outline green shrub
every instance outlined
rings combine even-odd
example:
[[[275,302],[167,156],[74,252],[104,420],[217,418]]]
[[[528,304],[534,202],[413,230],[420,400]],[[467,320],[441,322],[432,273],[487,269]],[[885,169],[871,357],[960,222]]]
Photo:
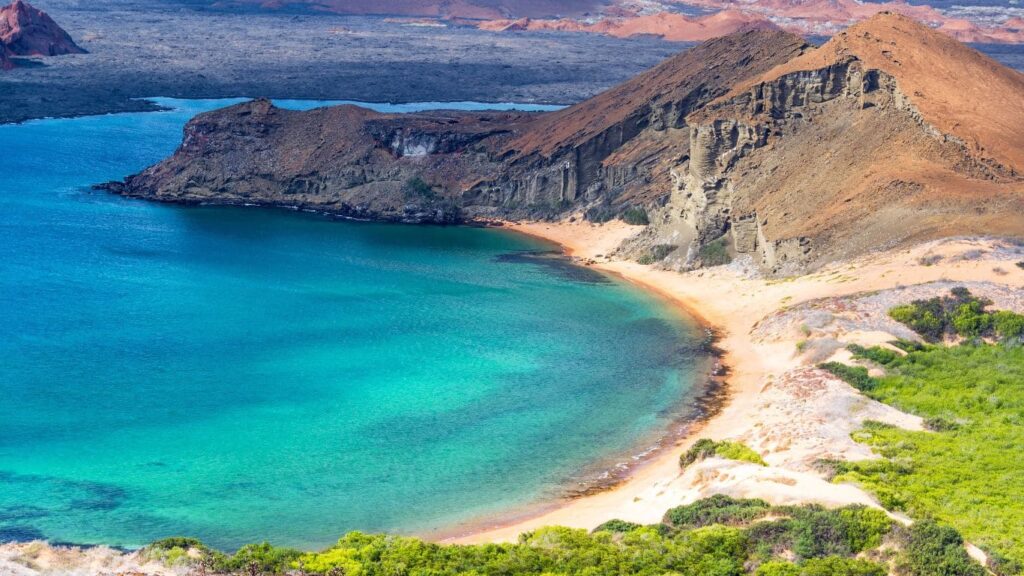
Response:
[[[935,309],[940,299],[935,298],[930,301],[919,301],[912,304],[897,306],[889,310],[889,315],[895,320],[904,324],[920,335],[927,341],[935,342],[941,340],[945,331],[944,313]]]
[[[892,318],[906,325],[930,342],[938,342],[947,334],[955,334],[967,339],[977,339],[983,337],[996,337],[1006,343],[1018,343],[1024,336],[1024,316],[1010,311],[986,311],[991,301],[973,296],[966,288],[957,287],[946,297],[915,301],[909,304],[892,308],[888,313]]]
[[[1019,314],[1009,311],[997,311],[992,314],[992,326],[1000,339],[1004,341],[1019,340],[1024,337],[1024,315]]]
[[[876,563],[860,559],[856,559],[834,556],[808,560],[800,565],[799,576],[885,576],[889,573],[886,568]]]
[[[859,506],[853,506],[837,510],[829,510],[819,506],[810,505],[789,510],[792,520],[790,526],[793,552],[801,559],[821,558],[836,555],[849,556],[880,545],[883,536],[890,531],[892,524],[888,517],[880,510]]]
[[[897,361],[901,356],[897,353],[891,350],[877,346],[869,348],[854,344],[850,344],[847,348],[856,358],[866,359],[881,365],[888,365]]]
[[[701,263],[705,266],[715,266],[729,264],[732,260],[728,247],[727,237],[724,236],[701,246],[698,252]]]
[[[715,441],[705,438],[696,441],[687,452],[680,456],[680,467],[684,469],[697,461],[716,456],[727,459],[750,462],[764,466],[767,465],[761,456],[755,451],[740,442],[724,441]]]
[[[406,181],[404,188],[405,193],[410,196],[424,198],[432,198],[436,195],[432,186],[418,176],[415,176]]]
[[[600,525],[593,530],[593,532],[607,531],[608,532],[622,533],[629,532],[642,527],[640,524],[616,519],[612,519]]]
[[[250,544],[242,547],[232,555],[216,554],[212,559],[212,566],[215,571],[231,573],[245,571],[255,568],[259,573],[280,574],[289,570],[295,561],[304,554],[300,551],[288,548],[275,547],[266,542],[258,544]]]
[[[734,499],[725,495],[717,494],[687,505],[680,506],[669,510],[664,517],[664,522],[670,526],[679,527],[687,526],[692,527],[699,527],[715,524],[736,525],[748,523],[767,514],[771,508],[766,501],[758,499]]]
[[[801,576],[800,568],[795,564],[783,561],[771,561],[760,565],[755,572],[755,576]]]
[[[960,304],[950,315],[950,321],[954,329],[957,334],[966,338],[979,338],[983,333],[987,332],[991,324],[991,319],[990,315],[984,312],[983,305],[980,301],[973,301],[968,303]]]
[[[928,432],[913,431],[871,423],[853,435],[855,439],[869,445],[882,459],[844,463],[835,481],[853,481],[872,491],[886,508],[904,511],[916,518],[932,518],[961,532],[974,543],[1006,558],[1009,565],[1024,563],[1024,503],[1019,496],[1024,480],[1024,465],[1018,456],[1024,437],[1024,350],[1021,346],[985,345],[933,346],[915,350],[893,362],[887,375],[877,379],[877,386],[867,395],[924,418]]]
[[[926,346],[919,342],[901,339],[890,341],[890,344],[906,353],[923,350]]]
[[[921,520],[911,525],[901,560],[907,571],[914,576],[985,576],[986,572],[984,568],[970,558],[964,548],[963,539],[956,530],[947,526],[942,526],[931,520]]]
[[[253,573],[266,576],[298,573],[355,576],[438,576],[449,574],[512,576],[570,575],[575,576],[740,576],[754,572],[767,576],[795,574],[817,576],[832,568],[834,575],[875,576],[865,562],[851,559],[856,550],[881,542],[877,531],[887,529],[871,510],[856,506],[830,510],[815,506],[772,507],[762,500],[739,500],[719,495],[671,510],[665,517],[669,525],[643,526],[614,519],[592,532],[562,527],[547,527],[523,534],[516,543],[469,545],[441,545],[407,537],[351,532],[322,552],[304,553],[263,544],[245,546],[232,556],[209,550],[205,566],[213,572],[246,576]],[[842,558],[802,559],[798,565],[782,561],[793,547],[794,536],[812,532],[811,524],[822,530],[814,539],[838,542],[848,553]],[[149,547],[155,550],[208,549],[197,540],[180,538],[159,541]],[[781,517],[770,521],[760,520],[768,515]]]
[[[193,548],[200,550],[204,550],[209,549],[199,539],[188,537],[169,537],[152,542],[145,548],[155,550],[168,550],[176,548],[186,549]]]
[[[678,249],[678,246],[670,244],[659,244],[651,247],[648,252],[637,259],[638,263],[646,265],[649,265],[662,260],[674,251]]]
[[[659,261],[664,259],[670,254],[674,252],[678,249],[678,246],[673,244],[659,244],[651,247],[651,254],[654,259]]]
[[[620,216],[621,220],[628,224],[635,225],[649,225],[649,220],[648,215],[645,209],[641,207],[630,207],[623,211]]]
[[[158,561],[168,566],[174,567],[192,564],[192,559],[189,555],[189,551],[194,549],[205,555],[209,555],[214,552],[197,539],[186,537],[170,537],[153,542],[140,551],[145,558]]]
[[[863,392],[869,392],[877,386],[877,380],[869,375],[867,368],[856,366],[852,366],[837,362],[827,362],[817,365],[821,369],[827,371],[854,387]]]

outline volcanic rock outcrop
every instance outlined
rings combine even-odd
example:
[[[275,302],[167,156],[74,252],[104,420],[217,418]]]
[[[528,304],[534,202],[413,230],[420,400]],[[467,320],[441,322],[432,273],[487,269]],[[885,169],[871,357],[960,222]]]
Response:
[[[282,111],[261,100],[202,115],[188,124],[182,145],[171,158],[110,188],[124,194],[166,201],[292,205],[361,217],[412,222],[454,222],[483,218],[555,219],[578,213],[596,221],[644,209],[651,225],[621,250],[627,255],[681,270],[744,254],[768,274],[788,274],[873,249],[942,236],[971,234],[1024,235],[1024,77],[954,40],[902,16],[884,13],[856,26],[816,50],[794,35],[777,31],[748,31],[706,42],[605,93],[561,111],[542,114],[440,112],[389,116],[350,106],[298,112]]]
[[[44,12],[33,7],[22,0],[16,0],[10,5],[0,8],[0,68],[9,69],[14,66],[8,56],[50,56],[85,53],[57,23]]]

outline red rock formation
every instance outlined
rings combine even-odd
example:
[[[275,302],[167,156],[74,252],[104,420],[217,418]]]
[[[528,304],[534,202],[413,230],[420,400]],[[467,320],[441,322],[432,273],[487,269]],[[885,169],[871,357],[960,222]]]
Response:
[[[5,47],[10,55],[23,56],[49,56],[85,53],[59,25],[44,12],[33,7],[22,0],[16,0],[11,4],[0,9],[0,45]]]
[[[800,34],[831,35],[881,12],[892,12],[911,17],[964,42],[1024,43],[1024,22],[1019,18],[1010,19],[1000,26],[984,25],[967,20],[949,17],[929,5],[911,5],[902,0],[879,2],[862,2],[855,0],[675,0],[679,3],[719,11],[709,16],[694,18],[668,11],[640,16],[626,12],[620,6],[604,9],[604,18],[594,23],[570,18],[541,20],[521,19],[501,19],[478,24],[481,29],[495,31],[545,30],[601,33],[619,37],[647,34],[657,35],[671,41],[698,41],[752,27],[762,27],[773,21],[786,30]]]
[[[664,12],[647,15],[616,18],[604,18],[593,24],[587,24],[573,19],[541,20],[522,19],[489,21],[479,24],[480,29],[499,32],[531,30],[543,30],[598,33],[623,38],[642,35],[655,35],[671,41],[701,41],[742,31],[760,29],[773,29],[778,27],[762,16],[734,10],[728,10],[705,16],[689,17],[678,13]]]
[[[759,14],[783,24],[783,28],[797,33],[830,35],[843,29],[849,25],[866,19],[882,12],[890,12],[904,15],[937,28],[963,42],[994,42],[1017,43],[1024,42],[1024,30],[1018,30],[1009,22],[997,27],[983,25],[967,20],[952,18],[928,5],[912,5],[903,0],[891,0],[879,2],[861,2],[857,0],[681,0],[680,3],[712,9],[740,11]]]
[[[606,2],[602,0],[449,0],[445,1],[431,0],[220,0],[216,5],[227,7],[246,5],[257,5],[265,9],[279,9],[290,6],[300,6],[319,11],[350,15],[371,15],[442,18],[449,19],[469,19],[473,20],[529,17],[534,18],[549,18],[565,16],[578,16],[599,11]]]

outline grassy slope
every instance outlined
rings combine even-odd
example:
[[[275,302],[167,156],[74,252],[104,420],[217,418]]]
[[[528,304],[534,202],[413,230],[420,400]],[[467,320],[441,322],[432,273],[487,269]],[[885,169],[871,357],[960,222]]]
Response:
[[[930,419],[936,432],[913,432],[880,425],[869,425],[857,436],[888,459],[849,465],[839,479],[855,480],[878,494],[885,507],[905,510],[915,517],[933,517],[958,529],[970,542],[1024,564],[1024,386],[1024,348],[998,345],[965,345],[954,347],[930,347],[894,359],[887,367],[889,375],[878,379],[870,395],[883,402]]]

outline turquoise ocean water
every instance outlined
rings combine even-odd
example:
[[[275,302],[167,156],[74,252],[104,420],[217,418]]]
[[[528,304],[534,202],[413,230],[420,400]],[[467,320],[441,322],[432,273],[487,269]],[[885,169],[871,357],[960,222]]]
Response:
[[[625,283],[534,254],[552,246],[504,231],[341,222],[287,211],[161,205],[89,191],[88,184],[124,177],[172,152],[188,117],[226,101],[165,101],[174,111],[41,121],[0,127],[0,540],[31,538],[135,546],[170,535],[192,535],[226,549],[256,540],[309,548],[327,545],[348,529],[423,533],[550,498],[598,467],[627,459],[665,430],[699,377],[698,326]]]

